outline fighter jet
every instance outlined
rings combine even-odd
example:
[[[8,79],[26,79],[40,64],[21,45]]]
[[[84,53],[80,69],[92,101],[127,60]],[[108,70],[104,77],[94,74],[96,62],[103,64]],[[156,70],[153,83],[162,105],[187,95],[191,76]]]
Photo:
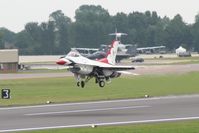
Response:
[[[115,60],[118,48],[120,41],[116,39],[116,40],[113,41],[110,48],[107,53],[106,57],[98,60],[92,60],[85,57],[80,54],[76,51],[72,51],[68,53],[65,57],[60,58],[56,63],[60,65],[63,65],[68,66],[69,71],[73,72],[76,79],[78,88],[80,85],[83,89],[85,85],[91,78],[95,78],[95,82],[97,85],[98,83],[100,87],[104,87],[105,86],[105,82],[110,82],[112,78],[116,78],[120,76],[123,72],[124,74],[129,73],[123,70],[130,70],[135,69],[134,67],[130,66],[121,66],[115,65]]]

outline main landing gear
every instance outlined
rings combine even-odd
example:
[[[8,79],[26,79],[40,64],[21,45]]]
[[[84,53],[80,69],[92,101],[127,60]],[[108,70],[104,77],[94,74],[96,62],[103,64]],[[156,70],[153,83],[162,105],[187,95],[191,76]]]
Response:
[[[105,81],[101,80],[103,81],[99,81],[99,85],[100,87],[104,87],[105,85]]]
[[[99,85],[99,87],[104,87],[105,85],[105,78],[103,77],[96,77],[95,82],[96,83],[100,84]]]
[[[75,74],[75,76],[77,80],[77,86],[83,88],[85,87],[85,84],[94,76],[86,76]],[[110,78],[106,78],[103,76],[98,76],[100,75],[96,76],[95,77],[95,83],[99,85],[99,87],[104,87],[106,83],[104,82],[107,81],[107,84],[109,82]]]
[[[105,81],[103,80],[99,80],[98,82],[96,79],[96,83],[100,84],[99,85],[99,87],[104,87],[105,85]],[[85,84],[85,81],[78,81],[77,84],[78,87],[84,88]]]

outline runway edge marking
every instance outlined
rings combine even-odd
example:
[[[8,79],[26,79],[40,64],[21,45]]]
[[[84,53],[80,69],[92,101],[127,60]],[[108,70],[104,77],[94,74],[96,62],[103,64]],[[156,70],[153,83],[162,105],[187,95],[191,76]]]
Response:
[[[199,115],[198,117],[189,117],[175,118],[159,119],[145,120],[135,121],[131,121],[117,122],[101,123],[94,123],[86,124],[74,125],[62,126],[58,126],[44,127],[28,128],[14,129],[0,130],[0,133],[3,132],[1,133],[5,132],[9,132],[26,131],[37,130],[52,129],[67,128],[83,127],[88,127],[93,125],[100,126],[116,125],[130,124],[141,123],[146,123],[159,122],[174,121],[186,120],[190,120],[199,119]]]
[[[22,109],[37,108],[50,107],[65,106],[79,105],[94,104],[112,103],[123,102],[130,102],[130,101],[132,102],[141,101],[154,100],[169,99],[187,98],[190,98],[199,97],[199,95],[181,95],[179,96],[170,96],[156,97],[148,98],[132,99],[126,99],[116,100],[100,101],[83,102],[71,103],[55,104],[47,105],[43,105],[27,106],[13,107],[3,108],[5,107],[1,108],[0,106],[0,110],[7,110]]]

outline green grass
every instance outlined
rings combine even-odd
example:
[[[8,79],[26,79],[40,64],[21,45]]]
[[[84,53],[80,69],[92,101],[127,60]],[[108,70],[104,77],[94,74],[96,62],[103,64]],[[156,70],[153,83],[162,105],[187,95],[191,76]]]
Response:
[[[37,131],[33,131],[21,132],[24,133],[198,133],[199,131],[199,122],[198,120],[194,120],[192,121],[188,121],[170,122],[157,123],[143,124],[124,125],[122,126],[106,126],[94,128],[86,127],[88,128],[75,128],[57,129],[43,130]]]
[[[0,99],[0,106],[20,105],[41,104],[45,104],[46,101],[51,101],[55,103],[68,102],[86,101],[97,100],[120,99],[129,98],[138,98],[142,97],[146,94],[153,96],[177,95],[184,94],[192,94],[199,93],[199,72],[193,72],[188,74],[178,75],[155,75],[157,76],[152,75],[142,76],[126,77],[122,77],[112,80],[112,84],[106,84],[105,88],[101,88],[92,80],[86,84],[85,88],[80,88],[76,86],[76,82],[73,77],[57,78],[52,78],[30,79],[6,80],[0,81],[0,89],[5,88],[11,88],[11,100],[6,100]]]

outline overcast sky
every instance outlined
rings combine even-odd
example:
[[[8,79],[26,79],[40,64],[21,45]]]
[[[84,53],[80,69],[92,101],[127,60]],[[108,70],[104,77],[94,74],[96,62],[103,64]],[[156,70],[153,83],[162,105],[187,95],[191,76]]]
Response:
[[[193,23],[195,20],[195,16],[199,11],[199,1],[195,0],[0,0],[0,27],[5,27],[13,31],[17,32],[23,29],[25,24],[29,22],[39,22],[47,21],[49,14],[57,10],[62,10],[64,14],[74,20],[75,10],[80,6],[85,4],[92,5],[100,5],[104,8],[108,10],[111,15],[115,15],[118,12],[122,12],[127,13],[135,11],[144,12],[148,10],[153,11],[157,11],[158,15],[162,17],[166,15],[172,19],[176,14],[180,14],[183,18],[186,23]]]

